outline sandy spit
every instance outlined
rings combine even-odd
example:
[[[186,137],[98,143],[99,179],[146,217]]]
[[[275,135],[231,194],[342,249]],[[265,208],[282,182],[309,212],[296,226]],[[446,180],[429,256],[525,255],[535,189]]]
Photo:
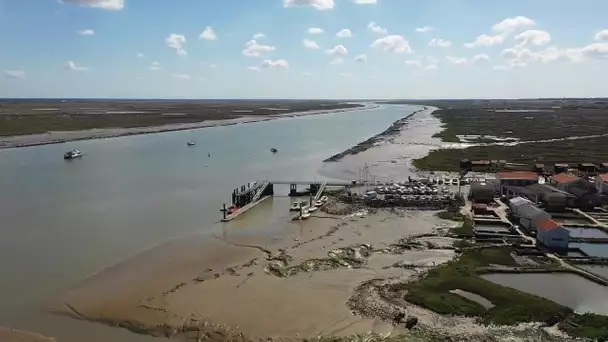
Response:
[[[265,116],[245,117],[223,120],[209,120],[196,123],[173,124],[157,126],[126,128],[107,128],[73,131],[54,131],[38,134],[24,135],[5,137],[0,137],[0,149],[23,147],[63,143],[71,141],[112,138],[116,137],[167,132],[233,125],[265,121],[283,118],[313,115],[320,115],[374,109],[381,106],[375,105],[370,105],[363,107],[331,110],[325,111],[321,110],[293,113],[289,113]]]
[[[0,327],[0,341],[3,342],[55,342],[56,340],[52,338],[47,337],[34,333],[22,331],[6,328]]]

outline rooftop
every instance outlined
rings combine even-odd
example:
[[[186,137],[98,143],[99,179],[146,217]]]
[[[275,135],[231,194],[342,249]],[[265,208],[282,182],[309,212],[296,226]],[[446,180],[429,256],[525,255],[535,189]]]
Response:
[[[569,167],[569,164],[565,163],[557,163],[553,165],[556,167],[567,167],[565,168]]]
[[[608,182],[608,174],[599,174],[598,177],[600,177],[604,182]]]
[[[536,225],[537,225],[537,229],[545,230],[546,231],[554,229],[560,227],[556,222],[550,219],[544,219],[539,221],[538,221]]]
[[[571,174],[565,173],[561,173],[551,177],[552,180],[558,183],[568,183],[576,181],[580,179],[580,178]]]
[[[529,171],[504,171],[498,173],[498,177],[500,180],[504,180],[508,179],[510,180],[514,179],[529,180],[538,180],[538,176],[535,172]]]

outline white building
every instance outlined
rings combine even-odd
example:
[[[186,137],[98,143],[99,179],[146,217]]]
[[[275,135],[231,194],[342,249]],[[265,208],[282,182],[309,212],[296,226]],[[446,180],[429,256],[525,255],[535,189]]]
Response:
[[[608,174],[600,174],[595,177],[595,185],[599,192],[599,193],[608,194]]]
[[[568,249],[570,233],[567,229],[561,226],[554,221],[550,219],[544,219],[536,222],[536,226],[537,230],[536,238],[539,243],[550,249],[559,250],[564,250]]]

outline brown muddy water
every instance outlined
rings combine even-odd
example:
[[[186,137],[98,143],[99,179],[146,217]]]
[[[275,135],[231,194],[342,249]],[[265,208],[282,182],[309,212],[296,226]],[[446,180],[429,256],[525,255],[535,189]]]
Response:
[[[85,298],[100,303],[107,298],[119,303],[139,291],[142,279],[162,279],[162,270],[170,270],[175,277],[156,283],[149,291],[163,290],[175,280],[202,273],[199,263],[208,263],[214,268],[261,253],[257,248],[227,247],[225,242],[215,237],[230,233],[239,242],[274,243],[290,229],[305,231],[306,225],[285,225],[289,200],[276,198],[227,226],[217,224],[222,199],[227,200],[231,189],[248,181],[268,179],[277,180],[337,178],[347,180],[367,161],[371,164],[397,157],[407,160],[423,155],[431,147],[418,145],[423,136],[427,139],[439,129],[437,120],[427,111],[416,115],[412,124],[399,139],[399,149],[390,144],[358,154],[356,161],[347,158],[346,165],[317,175],[322,160],[382,131],[392,123],[416,109],[408,106],[383,106],[373,110],[294,118],[184,132],[177,132],[70,143],[0,151],[0,215],[2,222],[0,233],[0,268],[3,280],[0,284],[0,325],[56,337],[60,342],[153,341],[158,339],[65,316],[47,313],[58,309],[56,299],[88,285],[97,289],[93,298]],[[382,163],[373,171],[405,178],[401,164]],[[65,162],[61,157],[64,151],[76,147],[87,154],[80,160]],[[98,274],[120,274],[106,283],[90,276]],[[195,148],[186,149],[185,144],[193,135],[198,142]],[[274,156],[267,151],[276,146],[280,152]],[[138,254],[156,245],[161,247]],[[127,273],[128,265],[138,265]],[[332,163],[333,168],[342,163]],[[212,253],[220,248],[222,253]]]

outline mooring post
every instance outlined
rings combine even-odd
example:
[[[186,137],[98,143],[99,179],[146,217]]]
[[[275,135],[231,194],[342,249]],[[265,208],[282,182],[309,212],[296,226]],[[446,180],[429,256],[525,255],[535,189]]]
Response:
[[[223,219],[225,220],[227,216],[227,212],[226,205],[224,202],[223,207],[221,210],[223,213]]]

